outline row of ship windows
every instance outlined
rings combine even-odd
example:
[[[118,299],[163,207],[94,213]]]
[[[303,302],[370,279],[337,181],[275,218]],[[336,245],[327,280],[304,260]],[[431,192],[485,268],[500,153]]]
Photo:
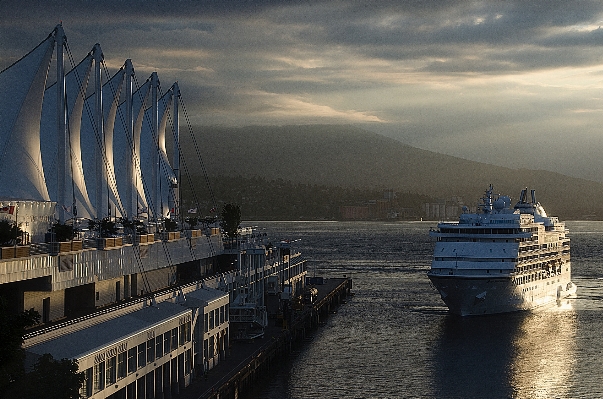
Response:
[[[477,262],[514,262],[517,260],[513,258],[506,258],[508,259],[502,258],[497,259],[491,258],[478,258],[470,257],[472,258],[466,257],[434,257],[435,262],[436,261],[443,261],[456,262],[460,261]]]
[[[488,238],[473,238],[469,240],[468,239],[464,239],[445,237],[439,237],[438,236],[437,241],[444,242],[503,242],[507,243],[512,242],[520,242],[520,239],[517,238],[509,240],[510,239],[504,239],[504,241],[500,239],[499,240]]]
[[[535,286],[527,287],[523,288],[522,291],[524,293],[538,288],[538,285],[533,285]],[[560,281],[560,279],[558,279],[557,282],[558,284]],[[547,286],[548,285],[552,282],[547,282]],[[516,285],[520,285],[518,282]],[[555,283],[554,281],[553,284]]]
[[[539,245],[535,245],[523,246],[520,247],[520,252],[527,251],[532,251],[541,249],[556,248],[557,248],[559,243],[557,242],[553,242],[555,243],[547,243]],[[569,245],[569,243],[566,244]]]
[[[480,229],[464,228],[442,228],[441,226],[440,231],[443,234],[479,234],[483,235],[500,234],[518,234],[526,231],[521,229],[515,228],[484,228]]]
[[[554,272],[549,274],[539,273],[535,273],[523,276],[519,276],[515,278],[514,277],[513,283],[516,285],[520,285],[549,278],[557,275],[561,273],[556,273]]]
[[[516,259],[520,262],[525,262],[534,260],[551,258],[556,257],[560,254],[556,251],[554,252],[550,252],[525,256],[521,256]],[[562,252],[562,256],[564,254],[570,254]]]
[[[546,263],[533,263],[523,266],[517,266],[514,271],[517,273],[527,272],[535,270],[538,271],[542,270],[545,271],[550,270],[554,270],[558,269],[561,273],[561,269],[559,265],[555,266],[556,265],[551,265],[545,262]]]
[[[137,346],[116,355],[84,371],[85,380],[82,389],[82,397],[87,398],[100,391],[130,374],[164,356],[181,346],[191,341],[191,322],[189,321],[173,329],[146,341]]]

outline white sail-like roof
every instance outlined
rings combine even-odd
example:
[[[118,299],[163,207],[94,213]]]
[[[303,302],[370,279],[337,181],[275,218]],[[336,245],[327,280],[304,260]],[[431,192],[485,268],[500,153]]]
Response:
[[[168,157],[166,150],[166,127],[169,122],[173,122],[172,115],[173,101],[177,101],[171,88],[159,101],[159,114],[161,118],[159,122],[158,135],[158,147],[159,153],[160,171],[159,175],[164,177],[160,186],[163,203],[168,208],[163,210],[163,216],[169,216],[170,209],[174,206],[174,193],[173,188],[178,185],[177,179]]]
[[[98,204],[97,196],[101,196],[107,207],[102,209],[95,209],[95,214],[98,219],[108,215],[108,207],[111,206],[113,210],[122,210],[121,203],[116,189],[113,154],[113,130],[117,107],[124,75],[124,70],[120,69],[102,88],[104,132],[98,132],[94,112],[84,112],[82,117],[81,132],[81,143],[83,166],[87,189],[90,194],[90,200],[92,204]],[[88,110],[94,110],[95,94],[91,94],[85,101],[84,108]],[[100,176],[103,181],[101,182],[102,192],[97,192],[97,180]],[[100,148],[101,159],[97,159],[97,148]],[[98,168],[104,169],[104,173],[96,169]]]
[[[46,184],[40,150],[40,124],[43,96],[55,41],[52,35],[23,58],[0,73],[0,89],[3,93],[0,97],[0,197],[9,198],[44,201],[50,200]]]
[[[124,205],[124,209],[128,209],[126,205],[128,189],[127,185],[131,186],[133,215],[126,215],[130,218],[134,217],[140,213],[145,213],[148,206],[146,198],[144,182],[140,166],[140,138],[146,106],[150,101],[149,95],[150,91],[150,80],[147,80],[140,88],[133,93],[132,104],[133,126],[133,135],[132,140],[129,140],[127,134],[127,124],[120,120],[121,116],[126,114],[126,102],[121,103],[117,111],[117,118],[114,125],[113,146],[113,154],[116,166],[116,179],[117,191]],[[131,162],[133,169],[133,180],[130,179],[126,172],[126,164]]]
[[[106,175],[108,191],[110,196],[110,200],[116,212],[116,216],[120,216],[124,214],[123,207],[117,188],[117,184],[115,171],[114,146],[114,129],[116,122],[116,116],[118,108],[120,95],[126,70],[122,68],[108,83],[103,86],[103,99],[113,100],[109,103],[107,100],[107,107],[103,107],[105,116],[104,127],[104,142],[106,165],[107,170]],[[124,115],[120,113],[120,118],[119,125],[123,124],[123,119]],[[125,174],[125,170],[120,170],[120,173]]]
[[[88,112],[92,110],[84,110],[84,101],[87,87],[92,67],[93,54],[89,53],[82,61],[65,76],[66,100],[69,144],[65,171],[68,183],[65,187],[65,197],[69,203],[59,205],[71,208],[75,200],[78,217],[93,218],[95,213],[87,191],[84,174],[80,138],[80,129],[83,112]],[[59,197],[57,191],[58,186],[57,167],[58,158],[57,149],[57,87],[56,82],[46,90],[42,113],[41,128],[41,147],[42,157],[48,189],[51,200],[58,201]]]
[[[6,199],[56,202],[60,206],[58,216],[61,221],[74,216],[99,220],[107,216],[146,216],[152,218],[169,217],[171,208],[176,204],[174,192],[178,182],[166,150],[166,133],[177,131],[174,125],[178,119],[171,116],[177,110],[174,86],[158,100],[157,93],[159,84],[156,73],[132,94],[133,67],[130,61],[101,86],[102,53],[98,44],[83,60],[64,76],[62,56],[64,38],[60,24],[51,35],[27,55],[0,73],[0,199]],[[58,82],[45,87],[55,45],[59,47],[57,69]],[[92,81],[100,93],[91,93]],[[61,84],[65,85],[65,96],[62,100]]]
[[[145,116],[142,122],[141,141],[141,165],[142,175],[146,185],[150,185],[150,180],[155,175],[157,179],[157,190],[156,197],[149,198],[152,193],[148,192],[147,199],[149,203],[149,209],[153,210],[156,209],[158,213],[155,217],[164,217],[169,216],[169,205],[173,194],[172,185],[176,183],[176,177],[167,156],[165,144],[165,139],[166,125],[169,118],[169,110],[171,109],[172,91],[170,90],[161,97],[158,101],[158,106],[159,124],[157,133],[157,137],[153,137],[152,120],[152,107],[145,111]],[[157,164],[153,166],[153,160],[155,155],[157,155]]]

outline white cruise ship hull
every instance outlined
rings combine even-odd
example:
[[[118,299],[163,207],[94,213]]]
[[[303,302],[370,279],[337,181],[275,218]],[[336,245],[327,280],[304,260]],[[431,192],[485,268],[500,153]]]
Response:
[[[576,286],[570,281],[570,273],[564,273],[544,279],[520,285],[515,284],[512,276],[491,277],[452,275],[441,275],[429,273],[428,277],[439,292],[442,299],[453,314],[464,316],[493,314],[529,310],[557,304],[559,300],[575,294]]]

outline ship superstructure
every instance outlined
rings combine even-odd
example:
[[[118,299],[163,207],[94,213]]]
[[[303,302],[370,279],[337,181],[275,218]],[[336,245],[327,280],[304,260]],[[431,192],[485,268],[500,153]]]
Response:
[[[556,217],[549,217],[540,203],[536,201],[534,189],[528,199],[528,189],[522,189],[518,203],[512,208],[509,196],[499,196],[495,199],[491,185],[483,197],[477,213],[470,213],[465,206],[458,222],[441,222],[430,234],[436,241],[429,278],[452,313],[460,315],[479,315],[532,309],[550,304],[576,293],[576,287],[571,281],[570,244],[565,224]]]

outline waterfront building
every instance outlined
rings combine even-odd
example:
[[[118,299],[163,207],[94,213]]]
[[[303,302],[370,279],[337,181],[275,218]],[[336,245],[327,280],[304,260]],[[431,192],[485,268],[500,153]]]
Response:
[[[179,205],[180,167],[178,105],[181,98],[177,83],[163,93],[156,72],[137,88],[132,62],[128,59],[115,75],[103,79],[103,54],[98,43],[70,72],[65,72],[63,57],[66,40],[61,24],[45,40],[23,58],[0,73],[0,107],[4,115],[0,122],[0,146],[7,155],[0,160],[0,218],[16,225],[24,232],[0,252],[0,292],[15,313],[32,308],[42,315],[41,325],[26,334],[24,346],[31,362],[46,352],[58,359],[76,359],[87,378],[81,392],[85,397],[104,398],[167,397],[188,384],[190,379],[215,367],[228,353],[232,324],[244,322],[251,311],[256,332],[267,325],[266,290],[270,280],[272,294],[279,298],[286,289],[286,300],[303,294],[306,261],[286,242],[271,244],[260,240],[248,229],[235,243],[225,242],[216,224],[185,230]],[[56,83],[47,82],[53,52],[56,56]],[[77,235],[60,240],[59,227],[74,227]],[[167,156],[166,138],[173,140],[174,155]],[[20,165],[19,173],[14,172],[14,165]],[[277,315],[282,303],[276,301]]]

